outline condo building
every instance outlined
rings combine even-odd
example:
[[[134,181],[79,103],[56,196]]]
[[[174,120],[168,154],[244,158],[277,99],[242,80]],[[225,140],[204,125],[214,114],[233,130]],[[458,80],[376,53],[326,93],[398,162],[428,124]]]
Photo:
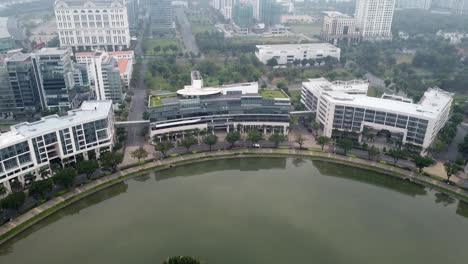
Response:
[[[258,130],[264,133],[288,133],[289,127],[290,98],[280,90],[259,90],[257,82],[225,85],[217,87],[204,87],[200,73],[196,71],[191,73],[191,85],[188,85],[174,93],[159,94],[150,96],[149,103],[151,138],[167,139],[167,135],[174,135],[206,130],[211,131],[220,130],[229,132],[235,130],[245,133],[254,129]]]
[[[79,51],[99,49],[112,51],[125,49],[130,47],[130,36],[126,0],[57,0],[55,3],[55,14],[60,43],[60,47],[70,47]]]
[[[309,80],[302,85],[301,101],[307,109],[311,111],[322,128],[324,136],[331,137],[334,130],[344,131],[361,132],[366,128],[375,131],[384,131],[399,139],[403,144],[409,143],[420,147],[424,150],[430,147],[436,138],[438,133],[448,120],[454,95],[438,88],[429,88],[418,103],[413,103],[411,99],[393,95],[385,94],[380,98],[371,97],[367,96],[368,82],[355,80],[347,82],[339,81],[331,82],[323,78]]]
[[[151,35],[154,37],[158,37],[171,36],[175,34],[175,26],[172,2],[171,0],[152,0],[150,3],[150,23]]]
[[[363,40],[377,41],[384,40],[391,40],[392,38],[391,28],[395,6],[395,0],[356,0],[356,9],[355,14],[357,26],[362,36]]]
[[[267,45],[257,45],[255,53],[256,57],[263,63],[266,64],[270,59],[275,58],[280,65],[288,64],[292,63],[296,60],[311,59],[321,59],[325,58],[329,56],[333,58],[340,59],[340,54],[341,50],[335,46],[331,44],[327,43],[311,43],[309,44],[289,44]]]
[[[10,131],[0,135],[0,184],[10,191],[10,182],[19,181],[24,185],[34,180],[49,177],[52,164],[65,165],[83,159],[98,158],[101,152],[112,150],[114,139],[112,101],[85,101],[79,109],[71,110],[64,116],[53,115],[44,117],[39,121],[32,123],[22,123],[12,126]]]

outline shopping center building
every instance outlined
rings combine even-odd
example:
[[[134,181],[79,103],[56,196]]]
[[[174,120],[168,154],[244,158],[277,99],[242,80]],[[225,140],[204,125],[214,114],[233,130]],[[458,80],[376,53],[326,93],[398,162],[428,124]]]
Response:
[[[10,131],[0,135],[0,182],[10,191],[10,182],[18,181],[25,185],[34,180],[50,176],[50,170],[53,164],[62,165],[73,163],[81,159],[98,158],[101,152],[111,150],[114,142],[114,124],[112,106],[112,101],[84,101],[79,109],[71,110],[64,116],[53,115],[45,117],[34,123],[22,123],[12,126]]]
[[[316,121],[321,124],[324,136],[331,137],[334,130],[361,132],[366,128],[376,131],[385,131],[399,137],[403,144],[409,143],[426,149],[430,147],[439,132],[448,120],[453,99],[453,94],[437,88],[428,88],[418,103],[414,103],[411,99],[399,96],[385,94],[380,98],[367,96],[368,82],[355,80],[348,82],[339,81],[331,82],[323,78],[309,80],[302,85],[301,101],[314,115]]]
[[[161,139],[177,137],[187,133],[197,133],[201,131],[228,131],[238,130],[242,133],[246,133],[254,129],[266,134],[275,132],[288,133],[289,125],[290,98],[281,90],[259,90],[257,82],[225,85],[217,87],[203,87],[203,80],[198,71],[191,73],[191,84],[174,93],[162,93],[150,96],[149,101],[149,109],[151,125],[151,138],[155,137]]]

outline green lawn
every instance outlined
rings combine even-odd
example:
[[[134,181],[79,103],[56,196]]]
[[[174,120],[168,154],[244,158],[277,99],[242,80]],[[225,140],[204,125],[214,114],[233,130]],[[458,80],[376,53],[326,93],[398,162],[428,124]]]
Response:
[[[395,54],[396,62],[398,64],[406,63],[411,64],[413,59],[414,55],[410,54]]]
[[[292,30],[297,33],[302,33],[308,36],[320,35],[320,30],[321,32],[322,27],[321,23],[315,23],[307,24],[303,23],[305,24],[290,24],[288,25],[291,29]]]
[[[289,90],[290,97],[292,101],[294,101],[299,102],[300,100],[301,94],[301,90]]]
[[[162,48],[169,46],[174,45],[178,47],[178,51],[176,53],[183,51],[183,46],[179,38],[160,38],[156,39],[146,38],[143,43],[143,47],[144,47],[146,51],[146,55],[151,55],[164,54],[164,52]],[[158,53],[153,49],[158,46],[161,48],[161,49]],[[169,50],[165,53],[170,54],[175,53],[173,50]]]
[[[170,94],[152,95],[150,98],[150,105],[148,106],[152,107],[162,105],[162,103],[161,99],[171,97],[175,97],[178,95],[175,93],[170,93]]]
[[[371,97],[375,97],[380,98],[383,93],[379,90],[372,86],[369,86],[367,95]]]
[[[215,29],[213,25],[206,25],[196,24],[192,24],[192,33],[195,34],[204,32],[208,31],[209,32],[213,32]]]
[[[279,89],[261,89],[260,91],[260,95],[264,98],[269,98],[267,99],[274,98],[287,98],[287,96],[284,92]]]

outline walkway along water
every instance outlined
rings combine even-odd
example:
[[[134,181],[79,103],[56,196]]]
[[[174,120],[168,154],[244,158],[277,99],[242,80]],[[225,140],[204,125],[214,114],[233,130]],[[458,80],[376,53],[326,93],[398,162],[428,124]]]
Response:
[[[16,218],[0,227],[0,245],[34,224],[61,209],[91,194],[109,187],[131,177],[146,173],[150,171],[167,169],[175,166],[204,161],[229,158],[267,157],[301,157],[328,161],[361,168],[412,181],[429,187],[445,193],[458,199],[468,202],[468,191],[464,190],[416,173],[385,164],[367,160],[324,152],[317,152],[305,150],[285,149],[238,149],[232,150],[206,152],[186,155],[154,161],[141,165],[119,171],[113,174],[102,177],[83,186],[75,188],[67,193],[52,199]]]

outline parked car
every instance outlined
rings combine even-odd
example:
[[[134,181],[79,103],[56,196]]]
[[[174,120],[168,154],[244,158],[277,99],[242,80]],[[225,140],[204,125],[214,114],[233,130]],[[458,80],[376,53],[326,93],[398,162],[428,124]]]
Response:
[[[255,143],[251,146],[254,148],[261,148],[260,144],[256,143]]]

